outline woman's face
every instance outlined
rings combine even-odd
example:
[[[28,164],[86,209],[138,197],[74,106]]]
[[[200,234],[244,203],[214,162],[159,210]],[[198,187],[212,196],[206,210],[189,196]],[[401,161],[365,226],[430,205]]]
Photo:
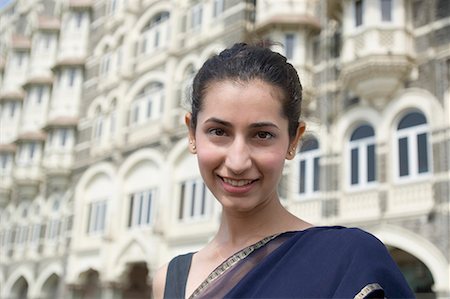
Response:
[[[288,133],[288,120],[282,113],[281,91],[277,88],[260,80],[254,80],[247,82],[227,81],[214,83],[207,88],[203,101],[201,110],[198,114],[197,125],[195,129],[190,128],[190,114],[185,119],[190,130],[190,139],[195,143],[196,149],[191,151],[196,152],[200,171],[205,183],[222,205],[224,209],[232,209],[238,211],[250,211],[273,200],[278,200],[277,186],[281,176],[285,159],[293,159],[292,147],[296,146],[304,127],[300,126],[297,136],[290,141]]]

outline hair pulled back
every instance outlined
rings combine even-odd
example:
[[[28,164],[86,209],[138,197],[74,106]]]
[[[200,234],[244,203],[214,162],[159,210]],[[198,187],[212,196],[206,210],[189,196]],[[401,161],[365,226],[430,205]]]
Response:
[[[192,121],[192,127],[195,128],[197,124],[197,117],[199,112],[202,108],[202,104],[206,89],[213,83],[226,80],[233,80],[245,82],[256,79],[259,79],[267,83],[272,84],[280,89],[285,97],[282,100],[283,113],[288,119],[289,136],[294,138],[298,125],[301,112],[302,88],[298,75],[294,67],[289,63],[285,57],[280,54],[275,52],[264,46],[250,45],[243,43],[238,43],[229,48],[224,50],[219,54],[212,57],[207,60],[200,69],[194,78],[193,83],[191,103]]]

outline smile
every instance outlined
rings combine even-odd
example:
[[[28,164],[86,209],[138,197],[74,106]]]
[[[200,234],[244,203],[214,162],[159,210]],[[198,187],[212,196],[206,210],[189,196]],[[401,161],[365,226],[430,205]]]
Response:
[[[236,187],[240,187],[248,185],[252,183],[254,181],[252,180],[235,180],[227,178],[222,177],[222,180],[226,183],[232,186]]]

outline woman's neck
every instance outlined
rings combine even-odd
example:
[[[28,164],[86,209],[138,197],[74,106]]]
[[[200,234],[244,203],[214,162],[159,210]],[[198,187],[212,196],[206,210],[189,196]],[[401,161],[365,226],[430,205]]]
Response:
[[[217,234],[213,241],[221,246],[230,247],[230,250],[239,250],[258,241],[267,236],[292,230],[300,230],[311,226],[310,224],[303,221],[293,215],[284,208],[278,200],[274,200],[268,205],[260,209],[256,209],[249,212],[240,212],[223,210],[222,214],[221,223]]]

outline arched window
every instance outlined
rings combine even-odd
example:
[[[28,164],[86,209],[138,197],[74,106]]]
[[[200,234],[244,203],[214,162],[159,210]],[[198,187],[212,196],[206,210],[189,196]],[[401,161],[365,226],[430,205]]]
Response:
[[[131,104],[130,109],[130,116],[129,120],[130,126],[140,125],[152,120],[155,120],[161,117],[163,111],[164,93],[164,88],[163,84],[159,83],[151,83],[144,88],[137,96]]]
[[[57,196],[52,202],[50,209],[50,213],[48,222],[47,227],[46,237],[48,241],[52,242],[56,242],[57,241],[60,234],[61,224],[61,218],[62,218],[60,206],[61,206],[61,200],[59,196]]]
[[[169,12],[165,11],[158,14],[152,18],[142,30],[140,45],[140,54],[149,54],[154,52],[155,50],[163,48],[167,46],[169,38],[169,20],[170,16]]]
[[[96,141],[98,141],[102,139],[103,129],[103,117],[102,113],[101,108],[102,107],[98,106],[95,111],[94,121],[93,126],[93,139]]]
[[[398,160],[397,167],[397,176],[402,179],[405,178],[414,178],[430,172],[430,160],[428,136],[428,127],[426,117],[420,112],[411,112],[404,116],[398,123],[396,135],[397,156]]]
[[[320,190],[320,159],[319,144],[316,138],[310,137],[304,141],[300,149],[298,156],[299,160],[299,187],[298,191],[301,197],[306,197],[312,195]]]
[[[212,195],[206,186],[201,178],[196,179],[192,179],[183,181],[180,184],[180,201],[178,217],[179,221],[192,221],[204,219],[211,215],[212,205],[213,201],[212,199]]]
[[[374,129],[369,125],[361,125],[355,129],[351,135],[349,142],[350,168],[349,174],[350,187],[364,187],[376,181],[376,165],[375,142],[375,136]]]

